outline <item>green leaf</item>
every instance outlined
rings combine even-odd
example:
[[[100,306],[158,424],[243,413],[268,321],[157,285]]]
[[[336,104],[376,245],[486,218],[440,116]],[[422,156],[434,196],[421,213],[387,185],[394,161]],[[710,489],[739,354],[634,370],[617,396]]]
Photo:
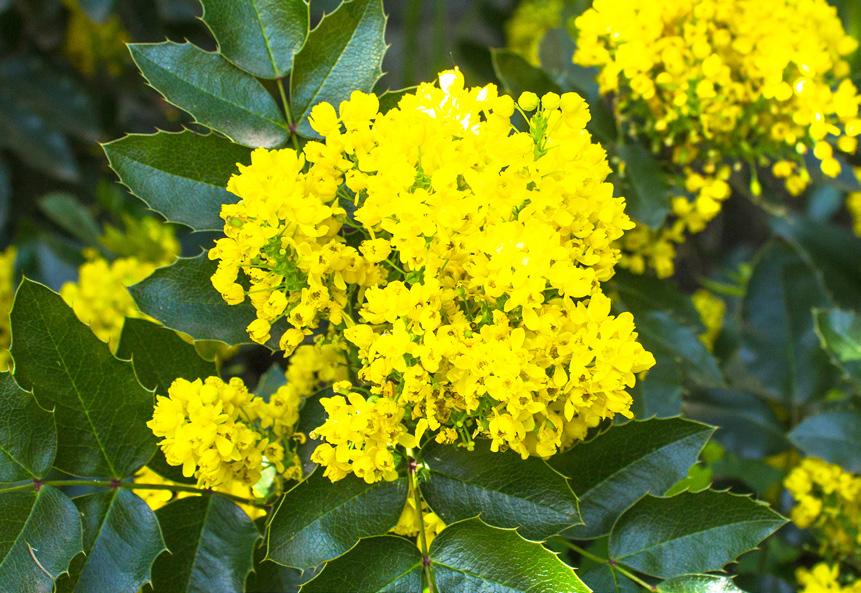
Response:
[[[246,513],[230,500],[216,495],[190,497],[175,501],[158,510],[157,515],[170,553],[159,557],[153,570],[153,588],[155,593],[188,593],[195,592],[218,593],[231,593],[244,590],[245,581],[252,568],[254,546],[260,536],[257,529]]]
[[[228,305],[213,287],[210,280],[218,264],[208,259],[205,253],[192,258],[179,258],[174,264],[157,270],[146,279],[129,289],[140,310],[174,330],[184,332],[196,340],[217,340],[232,345],[251,342],[246,330],[249,323],[257,317],[248,301],[239,305]],[[270,344],[277,345],[278,336],[274,334]]]
[[[667,580],[657,585],[657,593],[745,593],[738,588],[730,577],[714,575],[698,574],[700,575],[686,575]]]
[[[284,144],[289,136],[285,120],[275,101],[259,81],[229,63],[216,53],[209,53],[189,43],[181,44],[165,42],[154,44],[129,44],[133,59],[149,83],[164,96],[166,100],[192,115],[199,123],[223,134],[235,142],[250,147],[276,147]]]
[[[789,435],[789,439],[806,455],[818,457],[841,466],[852,473],[861,473],[861,412],[853,410],[831,411],[808,417],[795,427]]]
[[[220,53],[237,66],[256,76],[263,78],[281,78],[292,68],[294,54],[301,48],[308,34],[309,24],[309,7],[305,0],[201,0],[204,10],[202,19],[212,32],[218,44]]]
[[[723,376],[716,360],[701,341],[692,328],[677,321],[669,313],[662,311],[647,311],[636,317],[636,326],[642,343],[655,357],[658,365],[664,364],[668,361],[677,363],[688,378],[696,384],[704,386],[724,386]]]
[[[780,241],[772,241],[761,250],[757,258],[742,306],[742,348],[740,356],[750,375],[750,388],[772,399],[790,406],[802,405],[825,393],[832,385],[834,372],[814,333],[812,309],[829,306],[829,299],[817,273],[790,244]]]
[[[627,211],[633,218],[651,228],[659,228],[664,222],[669,212],[671,188],[662,170],[661,165],[654,155],[644,146],[638,143],[632,144],[620,144],[617,151],[620,158],[625,164],[626,193]]]
[[[321,574],[301,587],[300,593],[330,593],[340,591],[348,591],[352,593],[392,593],[417,592],[422,590],[422,556],[414,543],[400,537],[386,535],[365,539],[344,555],[328,563]]]
[[[828,289],[841,307],[853,309],[861,309],[861,268],[858,264],[857,254],[861,251],[861,237],[856,236],[849,230],[835,225],[817,222],[807,218],[788,216],[772,217],[771,225],[775,233],[796,243],[809,255],[818,271],[822,276]]]
[[[644,589],[617,572],[609,564],[596,564],[592,565],[587,568],[585,561],[582,561],[578,573],[581,578],[593,591],[601,593],[643,593]]]
[[[156,557],[166,549],[158,523],[154,514],[144,501],[126,489],[118,488],[73,499],[83,519],[83,537],[85,557],[78,557],[69,576],[58,582],[58,591],[63,592],[87,593],[97,591],[101,593],[120,593],[139,590],[144,584],[150,581],[150,572]]]
[[[152,394],[140,386],[130,363],[116,359],[107,348],[75,315],[59,295],[42,285],[25,278],[17,292],[11,316],[13,343],[11,350],[15,365],[15,378],[22,387],[32,391],[42,406],[56,409],[58,448],[55,466],[68,474],[79,476],[95,476],[126,477],[147,462],[155,450],[155,438],[145,424],[151,418],[153,403]]]
[[[56,430],[53,413],[42,409],[38,404],[32,394],[21,389],[8,372],[0,373],[0,483],[42,478],[49,472],[56,454]]]
[[[500,593],[591,593],[590,589],[581,581],[572,568],[563,563],[558,556],[537,543],[525,540],[513,530],[501,529],[489,526],[478,519],[470,519],[447,526],[433,541],[430,548],[430,554],[435,582],[441,593],[477,593],[486,591]]]
[[[75,505],[61,491],[49,486],[43,486],[37,491],[19,491],[0,494],[0,515],[3,519],[3,531],[0,540],[0,590],[11,593],[53,593],[55,580],[68,569],[70,562],[82,549],[82,533],[81,520]]]
[[[101,228],[93,215],[74,195],[63,192],[52,192],[42,197],[39,201],[39,207],[50,220],[69,233],[80,240],[86,245],[93,246],[98,245],[101,234]]]
[[[764,504],[745,496],[708,490],[696,493],[684,492],[670,498],[663,498],[646,495],[624,512],[615,523],[610,535],[609,548],[612,559],[645,574],[665,578],[686,574],[718,570],[753,548],[785,523],[785,519]]]
[[[814,318],[815,330],[821,346],[829,356],[831,360],[843,373],[846,378],[861,386],[861,315],[852,311],[846,311],[838,309],[822,310],[814,310]]]
[[[235,203],[237,198],[226,190],[227,183],[239,163],[247,165],[250,161],[250,150],[214,134],[203,135],[185,130],[177,133],[161,131],[151,135],[133,134],[103,145],[109,164],[124,185],[150,208],[171,222],[181,223],[197,231],[222,231],[224,223],[219,216],[222,204]]]
[[[580,509],[585,525],[572,528],[566,533],[577,539],[590,539],[608,533],[614,521],[622,511],[646,493],[663,494],[674,484],[687,476],[689,468],[696,462],[700,452],[714,431],[712,427],[696,422],[679,418],[636,421],[612,427],[590,440],[577,445],[567,452],[551,458],[551,465],[571,480],[571,486],[580,499]]]
[[[656,361],[656,365],[643,377],[638,379],[631,393],[634,401],[631,410],[636,418],[649,418],[653,417],[666,418],[680,415],[682,411],[682,400],[685,392],[684,385],[684,375],[681,365],[675,360],[662,357]]]
[[[267,558],[280,564],[304,570],[337,557],[353,547],[362,538],[385,533],[396,524],[405,504],[407,489],[406,479],[401,478],[396,481],[368,484],[352,475],[333,484],[318,471],[286,493],[280,502],[269,524]]]
[[[125,320],[117,353],[120,358],[131,360],[141,384],[161,395],[165,395],[171,383],[178,378],[190,380],[216,375],[216,367],[213,362],[204,360],[198,355],[194,345],[184,340],[175,332],[145,320],[129,318]]]
[[[617,270],[609,284],[617,293],[625,308],[633,313],[635,319],[648,312],[657,310],[665,312],[679,323],[686,325],[698,332],[705,331],[700,314],[694,306],[690,296],[681,292],[673,282],[659,279],[651,274],[634,274],[625,270]]]
[[[386,18],[381,0],[346,0],[336,10],[323,18],[315,29],[311,31],[302,49],[296,54],[290,82],[290,99],[291,111],[299,134],[306,137],[316,137],[308,122],[308,117],[313,106],[321,102],[331,103],[337,109],[340,102],[347,99],[354,90],[370,92],[378,79],[382,76],[381,65],[387,46],[385,40]]]
[[[390,110],[398,106],[401,99],[408,94],[415,93],[417,87],[414,86],[395,90],[388,89],[379,94],[379,101],[380,105],[379,109],[380,113],[386,113]]]
[[[427,502],[446,524],[477,516],[490,525],[506,528],[516,528],[527,539],[543,540],[571,526],[582,523],[578,510],[577,500],[566,479],[538,458],[522,459],[514,452],[496,453],[489,450],[489,441],[477,441],[473,452],[462,448],[431,443],[422,451],[422,461],[430,470],[430,479],[421,484],[421,490]]]
[[[11,98],[23,110],[34,113],[44,120],[48,128],[71,134],[89,142],[95,142],[100,135],[98,118],[95,106],[82,85],[69,73],[49,67],[46,61],[30,56],[6,58],[0,64],[0,87],[14,88],[15,92]]]
[[[542,70],[532,65],[517,53],[507,49],[494,49],[490,50],[494,71],[504,89],[516,100],[523,91],[530,91],[536,93],[539,97],[548,92],[560,92],[558,85]]]
[[[59,180],[73,182],[79,180],[79,169],[71,149],[65,137],[53,127],[49,126],[41,116],[18,105],[5,90],[0,89],[0,147],[7,147],[12,151],[27,165]]]
[[[685,403],[686,416],[721,427],[715,436],[726,448],[746,458],[764,457],[778,453],[787,449],[788,445],[783,425],[777,417],[769,404],[755,395],[741,390],[717,389],[695,390]]]

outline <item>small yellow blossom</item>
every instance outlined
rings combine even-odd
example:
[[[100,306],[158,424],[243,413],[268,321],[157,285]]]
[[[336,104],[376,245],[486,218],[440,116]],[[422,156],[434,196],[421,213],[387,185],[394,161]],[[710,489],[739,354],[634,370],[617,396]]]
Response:
[[[710,351],[714,347],[714,343],[722,330],[726,311],[726,303],[721,299],[709,291],[704,289],[698,289],[692,296],[692,303],[699,314],[706,330],[699,337],[702,342]]]
[[[16,251],[14,247],[10,247],[0,253],[0,372],[7,371],[11,361],[11,357],[8,349],[10,345],[11,338],[10,315],[15,292],[15,269]]]
[[[861,579],[851,579],[851,582],[842,582],[847,579],[840,579],[840,565],[821,562],[810,568],[800,568],[796,570],[796,578],[801,588],[798,593],[861,593]]]

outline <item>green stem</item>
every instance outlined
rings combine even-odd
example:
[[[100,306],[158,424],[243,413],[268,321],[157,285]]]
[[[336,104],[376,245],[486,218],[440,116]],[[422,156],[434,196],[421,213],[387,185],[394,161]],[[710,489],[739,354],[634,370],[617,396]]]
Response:
[[[648,591],[653,592],[657,591],[656,587],[648,583],[642,579],[625,567],[609,559],[601,557],[592,553],[569,541],[561,538],[557,540],[567,547],[579,554],[581,556],[599,564],[606,564],[610,566],[611,570],[615,570],[630,580]]]
[[[31,489],[47,485],[57,487],[72,487],[121,488],[133,490],[164,490],[174,492],[186,492],[204,495],[215,493],[241,504],[251,505],[260,508],[266,508],[267,505],[256,500],[218,491],[181,484],[150,484],[109,480],[94,480],[71,479],[63,480],[32,481],[0,489],[0,494]]]
[[[428,587],[428,593],[435,593],[436,589],[429,553],[429,547],[427,541],[423,516],[422,497],[416,477],[416,471],[417,467],[415,458],[408,458],[408,469],[409,488],[412,489],[417,513],[419,520],[419,539],[421,548],[423,569]]]
[[[279,78],[277,84],[281,101],[288,124],[290,136],[294,149],[298,152],[300,149],[297,135],[295,131],[294,124],[292,117],[283,82],[283,78]]]

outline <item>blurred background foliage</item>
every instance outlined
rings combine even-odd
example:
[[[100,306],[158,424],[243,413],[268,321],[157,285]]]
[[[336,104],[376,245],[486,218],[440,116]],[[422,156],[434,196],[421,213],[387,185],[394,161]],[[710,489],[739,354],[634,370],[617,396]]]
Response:
[[[851,218],[843,206],[848,192],[861,190],[854,178],[831,181],[817,180],[801,199],[771,204],[748,195],[729,200],[717,220],[682,248],[674,283],[663,283],[652,277],[619,273],[613,285],[621,303],[635,313],[642,338],[659,364],[638,387],[638,416],[670,416],[680,411],[722,427],[683,488],[703,488],[710,482],[757,494],[788,514],[794,503],[781,482],[799,458],[796,447],[809,452],[809,436],[840,429],[834,418],[847,411],[857,417],[860,345],[840,338],[859,335],[861,300],[861,241],[851,233]],[[56,289],[77,278],[82,264],[100,259],[116,264],[107,275],[133,270],[123,283],[134,283],[177,252],[193,256],[212,241],[207,233],[155,231],[144,205],[116,183],[99,144],[128,134],[195,125],[147,86],[132,63],[124,43],[187,39],[210,50],[213,40],[198,17],[201,11],[197,0],[0,0],[0,251],[14,246],[16,257],[0,257],[0,278],[25,274]],[[458,64],[472,86],[494,81],[514,91],[519,83],[539,83],[546,79],[498,80],[489,48],[511,47],[528,55],[542,50],[529,44],[537,32],[508,26],[517,4],[514,0],[387,0],[389,44],[379,89],[400,89],[434,77],[440,69]],[[739,584],[751,591],[792,592],[794,568],[813,564],[818,556],[809,534],[790,525],[760,551],[747,555],[738,566]],[[861,39],[861,1],[833,0],[849,33]],[[771,313],[779,305],[797,312],[820,306],[827,310],[784,329]],[[789,339],[809,348],[788,363],[801,362],[789,370],[772,353]],[[562,60],[557,65],[574,88],[595,84]],[[312,24],[338,4],[337,0],[312,0]],[[561,3],[566,16],[577,15],[589,3],[582,0]],[[852,58],[854,82],[861,83],[861,51]],[[775,385],[774,379],[793,372],[798,385]],[[559,16],[551,15],[546,26],[553,39]],[[241,356],[227,374],[245,372]],[[8,306],[11,296],[0,290],[0,305]],[[132,256],[145,266],[118,264]]]

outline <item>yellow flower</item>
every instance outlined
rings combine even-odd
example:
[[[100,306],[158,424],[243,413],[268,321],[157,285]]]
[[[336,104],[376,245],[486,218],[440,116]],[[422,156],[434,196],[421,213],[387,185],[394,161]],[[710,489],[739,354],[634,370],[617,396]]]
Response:
[[[714,344],[723,327],[723,324],[726,311],[726,305],[724,301],[709,291],[704,289],[698,289],[692,296],[692,302],[700,316],[706,330],[699,337],[702,342],[707,346],[709,350],[713,349]]]
[[[547,31],[559,26],[565,4],[564,0],[525,0],[519,3],[513,16],[506,24],[506,33],[509,47],[521,55],[534,65],[538,65],[541,44]]]
[[[810,568],[800,568],[796,570],[796,578],[801,586],[798,593],[861,593],[861,579],[854,579],[849,583],[841,584],[839,565],[821,562]]]
[[[10,315],[15,292],[15,269],[16,251],[14,247],[9,247],[0,253],[0,372],[7,371],[12,360],[8,349],[10,345],[11,338]]]
[[[589,429],[618,414],[629,416],[635,375],[653,366],[654,359],[638,342],[632,316],[626,312],[615,317],[600,284],[612,277],[620,253],[616,243],[633,224],[606,179],[610,171],[604,150],[592,140],[585,127],[590,117],[587,103],[574,93],[521,96],[522,107],[531,111],[526,132],[511,126],[516,104],[492,85],[469,88],[456,68],[439,74],[438,83],[422,83],[385,114],[378,113],[378,100],[357,91],[337,108],[317,106],[312,116],[321,141],[307,143],[303,150],[257,150],[227,185],[241,200],[222,208],[225,235],[208,253],[219,265],[211,281],[229,303],[249,298],[258,315],[248,329],[253,340],[263,342],[282,318],[292,326],[279,339],[286,356],[309,335],[318,334],[323,342],[336,342],[342,335],[351,372],[335,378],[337,395],[322,400],[328,419],[312,433],[322,441],[311,457],[333,481],[353,473],[369,482],[395,479],[402,449],[419,446],[422,437],[469,445],[474,438],[491,438],[494,448],[546,457],[584,437]]]

